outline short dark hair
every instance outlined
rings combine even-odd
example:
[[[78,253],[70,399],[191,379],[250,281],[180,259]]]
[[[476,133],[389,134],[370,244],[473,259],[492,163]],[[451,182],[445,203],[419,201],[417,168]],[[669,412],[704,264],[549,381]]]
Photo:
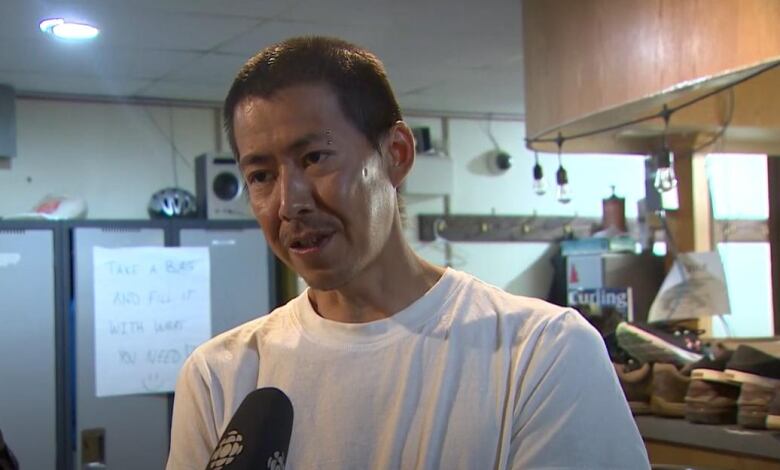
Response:
[[[239,103],[249,97],[268,98],[280,90],[291,86],[305,84],[325,84],[333,90],[346,117],[367,139],[377,150],[383,134],[402,118],[400,109],[388,80],[384,66],[374,54],[365,49],[340,39],[316,36],[306,37],[295,37],[267,47],[247,61],[238,73],[226,97],[223,110],[225,128],[233,154],[238,159],[238,152],[234,131],[234,112]]]

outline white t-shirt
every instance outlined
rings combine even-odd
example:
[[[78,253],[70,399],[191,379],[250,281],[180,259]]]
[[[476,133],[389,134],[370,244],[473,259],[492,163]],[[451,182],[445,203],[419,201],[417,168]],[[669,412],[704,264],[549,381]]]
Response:
[[[167,470],[203,469],[236,409],[248,393],[260,387],[276,387],[289,395],[295,412],[286,469],[570,469],[649,469],[646,452],[607,355],[602,338],[578,313],[535,299],[512,295],[451,268],[424,296],[390,318],[362,324],[339,323],[322,318],[313,309],[306,292],[275,311],[215,337],[195,350],[183,366],[176,388],[171,447]]]

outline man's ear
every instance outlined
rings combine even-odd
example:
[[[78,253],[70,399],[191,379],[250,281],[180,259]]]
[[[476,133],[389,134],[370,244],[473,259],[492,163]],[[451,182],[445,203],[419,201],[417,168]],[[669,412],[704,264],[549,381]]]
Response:
[[[406,123],[402,121],[398,121],[386,134],[384,141],[386,160],[385,164],[393,187],[398,188],[412,169],[415,157],[415,143],[413,133]]]

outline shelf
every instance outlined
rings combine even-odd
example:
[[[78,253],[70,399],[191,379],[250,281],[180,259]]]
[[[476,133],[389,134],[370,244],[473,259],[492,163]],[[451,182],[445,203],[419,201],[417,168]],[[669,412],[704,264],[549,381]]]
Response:
[[[719,452],[727,452],[771,459],[780,460],[780,432],[763,430],[748,430],[735,425],[716,425],[694,424],[682,419],[674,419],[651,416],[635,416],[637,425],[642,436],[645,440],[660,441],[679,445],[696,447]]]

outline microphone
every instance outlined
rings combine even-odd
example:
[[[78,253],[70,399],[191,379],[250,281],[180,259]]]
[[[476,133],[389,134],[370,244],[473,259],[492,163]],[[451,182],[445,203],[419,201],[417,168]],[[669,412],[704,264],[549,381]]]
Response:
[[[255,390],[248,394],[239,406],[210,457],[206,470],[245,470],[261,468],[272,470],[284,470],[293,426],[293,406],[287,395],[279,389],[269,387]]]

